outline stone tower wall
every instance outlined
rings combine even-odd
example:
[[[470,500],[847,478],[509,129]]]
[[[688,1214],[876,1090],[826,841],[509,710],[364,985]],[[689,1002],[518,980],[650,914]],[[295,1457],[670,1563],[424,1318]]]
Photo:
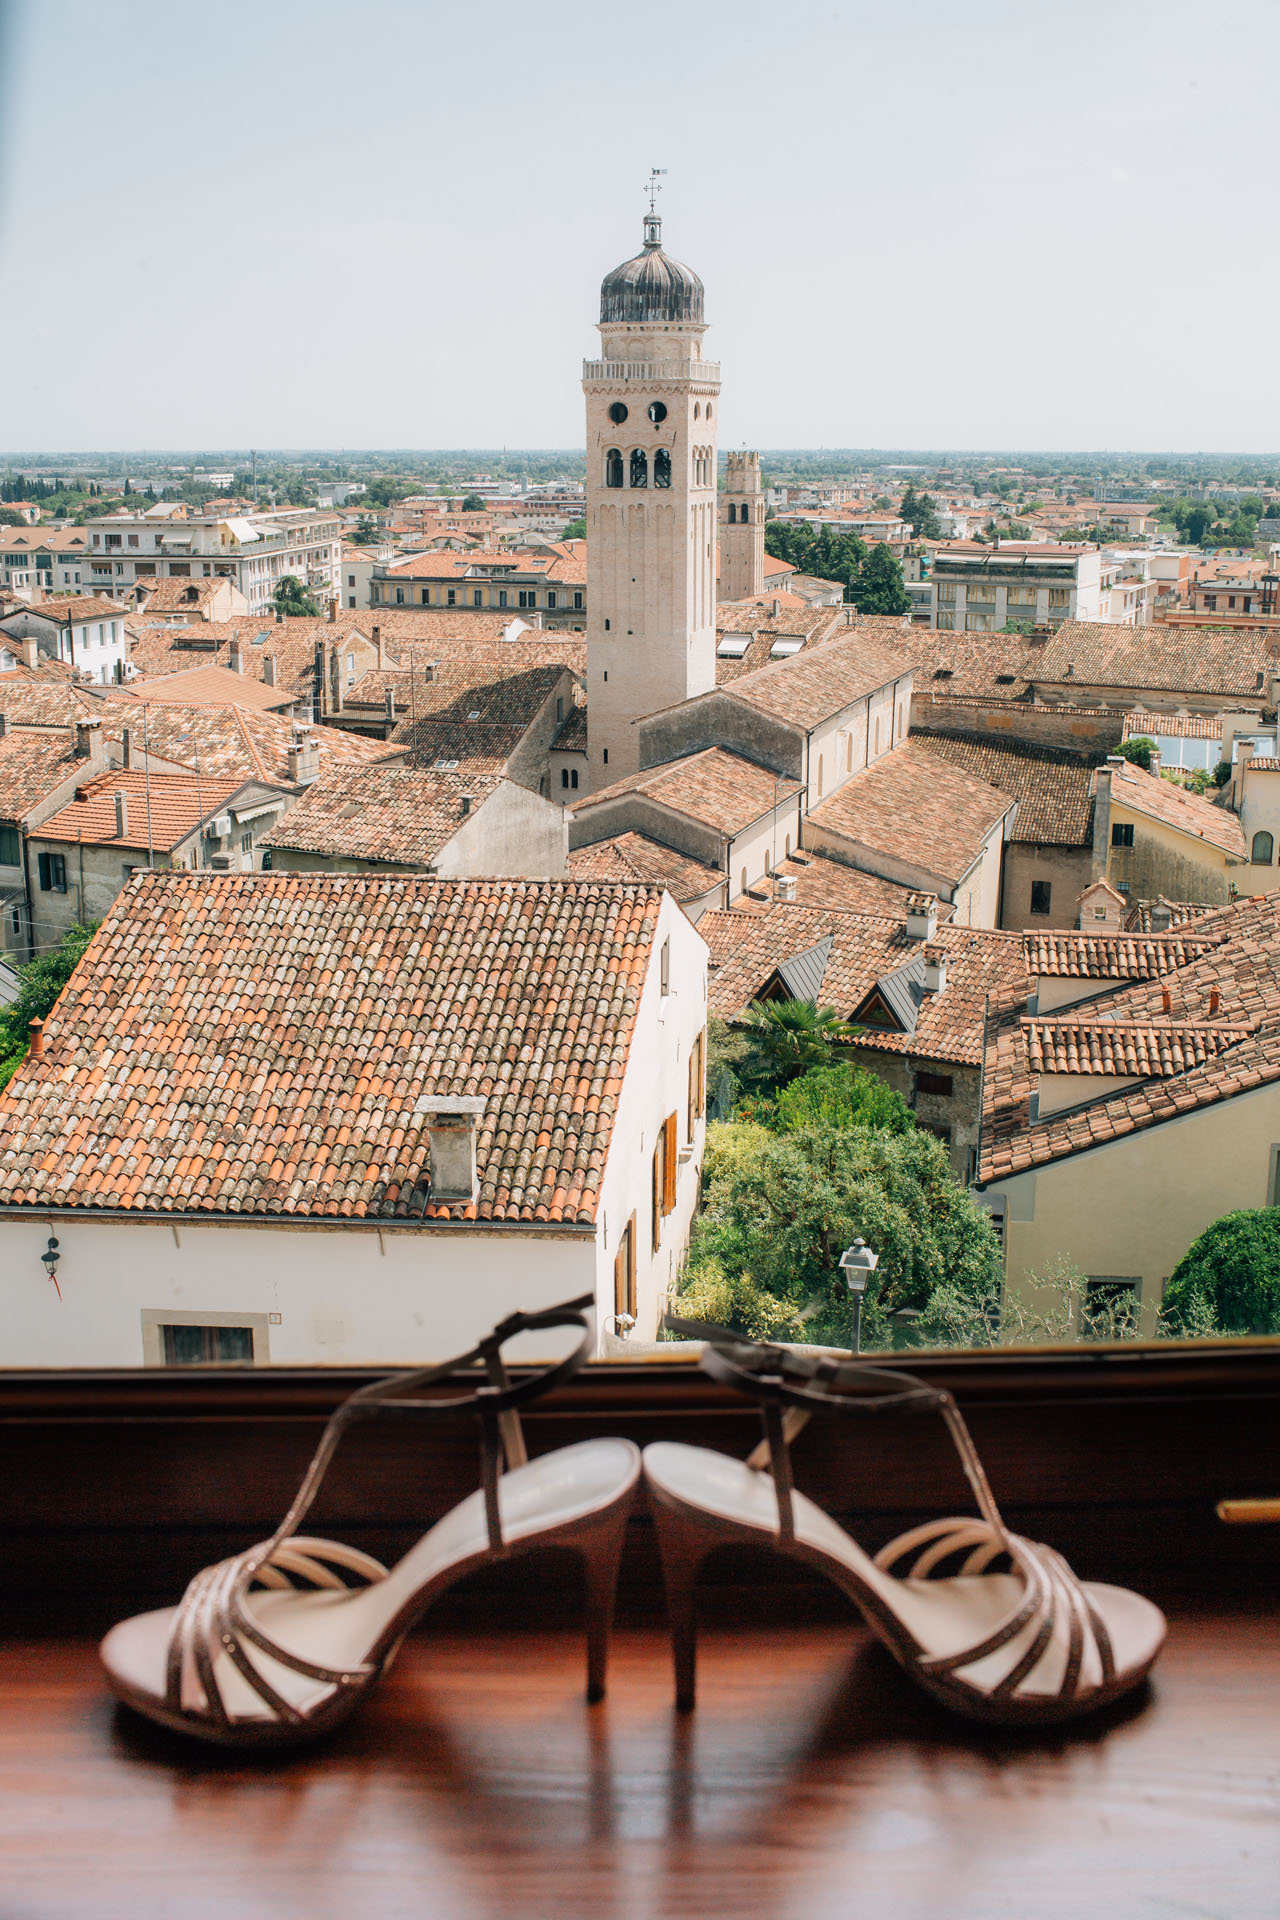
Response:
[[[758,452],[732,452],[727,455],[725,483],[720,503],[719,520],[720,557],[719,568],[719,599],[726,601],[760,597],[764,588],[764,498]]]

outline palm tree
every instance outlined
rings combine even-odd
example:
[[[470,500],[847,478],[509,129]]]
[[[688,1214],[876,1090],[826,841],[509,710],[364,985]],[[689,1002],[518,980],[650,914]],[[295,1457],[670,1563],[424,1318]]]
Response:
[[[848,1046],[854,1037],[855,1030],[831,1006],[819,1007],[807,1000],[754,1001],[748,1012],[755,1042],[747,1071],[750,1079],[773,1090],[813,1068],[830,1065],[838,1058],[838,1049]]]

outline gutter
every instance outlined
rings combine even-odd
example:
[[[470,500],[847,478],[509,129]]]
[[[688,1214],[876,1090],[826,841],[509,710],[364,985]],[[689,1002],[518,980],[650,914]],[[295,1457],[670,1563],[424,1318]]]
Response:
[[[256,1214],[224,1212],[157,1212],[138,1209],[78,1207],[51,1203],[21,1205],[0,1202],[0,1217],[42,1221],[56,1217],[80,1222],[111,1221],[154,1226],[220,1227],[245,1226],[264,1229],[357,1230],[380,1233],[395,1230],[422,1232],[505,1233],[523,1237],[533,1234],[572,1238],[595,1238],[596,1223],[564,1222],[428,1219],[421,1217]]]

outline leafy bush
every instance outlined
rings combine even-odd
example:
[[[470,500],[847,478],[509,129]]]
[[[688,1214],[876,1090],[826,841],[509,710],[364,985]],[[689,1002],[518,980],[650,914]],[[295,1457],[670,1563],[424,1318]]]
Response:
[[[731,1122],[708,1128],[703,1212],[695,1224],[679,1311],[709,1268],[716,1283],[749,1281],[754,1292],[770,1295],[793,1319],[804,1311],[807,1339],[819,1344],[848,1345],[851,1319],[848,1290],[838,1264],[841,1252],[860,1234],[881,1258],[864,1297],[861,1344],[870,1350],[892,1344],[892,1315],[905,1309],[927,1315],[935,1292],[987,1303],[999,1289],[1002,1257],[990,1221],[954,1179],[946,1149],[933,1136],[915,1129],[894,1133],[859,1124],[806,1126],[783,1134],[753,1123]]]
[[[758,1102],[758,1118],[775,1131],[787,1132],[826,1127],[840,1129],[861,1126],[898,1134],[914,1130],[915,1118],[903,1097],[872,1073],[844,1062],[835,1065],[813,1068],[780,1090],[771,1102]]]
[[[812,1068],[833,1064],[837,1047],[848,1044],[854,1032],[832,1007],[816,1007],[809,1000],[794,1000],[753,1002],[749,1012],[751,1044],[743,1059],[741,1078],[767,1090],[777,1088]]]
[[[1116,752],[1122,757],[1145,770],[1150,771],[1152,753],[1156,750],[1156,742],[1153,738],[1145,736],[1135,736],[1121,743]]]
[[[1280,1332],[1280,1209],[1238,1210],[1219,1219],[1200,1235],[1177,1265],[1167,1285],[1161,1309],[1161,1329],[1172,1334],[1230,1333],[1269,1334]]]
[[[791,1305],[759,1287],[750,1274],[729,1275],[713,1256],[702,1263],[677,1298],[676,1311],[684,1317],[727,1328],[755,1341],[801,1340],[806,1337],[796,1322]]]

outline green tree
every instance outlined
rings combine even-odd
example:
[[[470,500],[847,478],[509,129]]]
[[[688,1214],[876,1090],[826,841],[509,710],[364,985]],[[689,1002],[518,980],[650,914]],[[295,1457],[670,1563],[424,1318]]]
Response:
[[[896,615],[908,613],[912,603],[905,589],[902,568],[885,544],[870,549],[855,579],[846,590],[847,597],[865,615]]]
[[[751,1044],[743,1076],[762,1088],[775,1089],[813,1068],[831,1065],[836,1059],[836,1049],[850,1041],[854,1032],[832,1007],[818,1007],[806,1000],[753,1002],[749,1015]]]
[[[11,507],[2,507],[0,511],[0,526],[17,527],[22,527],[27,524],[22,515]]]
[[[485,511],[486,503],[483,497],[471,491],[463,498],[461,510],[467,513]]]
[[[771,1112],[761,1111],[760,1119],[776,1131],[791,1132],[818,1127],[846,1128],[858,1125],[892,1133],[904,1133],[915,1128],[914,1116],[903,1097],[874,1074],[843,1060],[836,1064],[811,1068],[778,1091],[771,1104]]]
[[[1134,736],[1122,742],[1116,750],[1118,754],[1129,762],[1150,771],[1152,753],[1156,750],[1156,742],[1153,738],[1145,736]]]
[[[899,510],[900,516],[910,524],[915,537],[921,539],[940,539],[942,530],[933,499],[926,493],[916,493],[914,487],[908,486],[903,495]]]
[[[1211,508],[1200,501],[1188,506],[1180,530],[1184,537],[1193,544],[1204,545],[1205,536],[1214,519]]]
[[[30,1021],[46,1018],[86,949],[99,924],[73,924],[53,951],[17,968],[21,988],[14,1001],[0,1010],[0,1089],[8,1084],[28,1050]]]
[[[1280,1208],[1234,1211],[1217,1220],[1196,1239],[1173,1271],[1165,1290],[1160,1316],[1162,1329],[1172,1335],[1216,1331],[1229,1334],[1272,1334],[1280,1332]]]
[[[317,617],[321,610],[314,598],[294,575],[285,575],[280,579],[273,593],[273,606],[277,612],[287,617],[301,616],[306,617]]]
[[[584,517],[568,523],[561,534],[561,540],[586,539],[587,527]]]
[[[362,545],[371,545],[376,546],[381,541],[381,535],[376,521],[370,516],[366,514],[361,517],[356,526],[354,536],[356,543]]]
[[[897,1134],[867,1126],[809,1127],[781,1134],[755,1124],[715,1124],[708,1130],[703,1211],[696,1222],[679,1307],[683,1311],[698,1287],[739,1288],[756,1311],[762,1294],[787,1307],[790,1320],[773,1331],[821,1344],[848,1345],[850,1325],[849,1292],[839,1265],[840,1254],[859,1234],[880,1255],[863,1303],[862,1344],[879,1349],[892,1344],[895,1313],[924,1314],[939,1287],[980,1305],[998,1291],[1002,1258],[990,1221],[953,1177],[947,1150],[933,1136],[916,1129]]]

